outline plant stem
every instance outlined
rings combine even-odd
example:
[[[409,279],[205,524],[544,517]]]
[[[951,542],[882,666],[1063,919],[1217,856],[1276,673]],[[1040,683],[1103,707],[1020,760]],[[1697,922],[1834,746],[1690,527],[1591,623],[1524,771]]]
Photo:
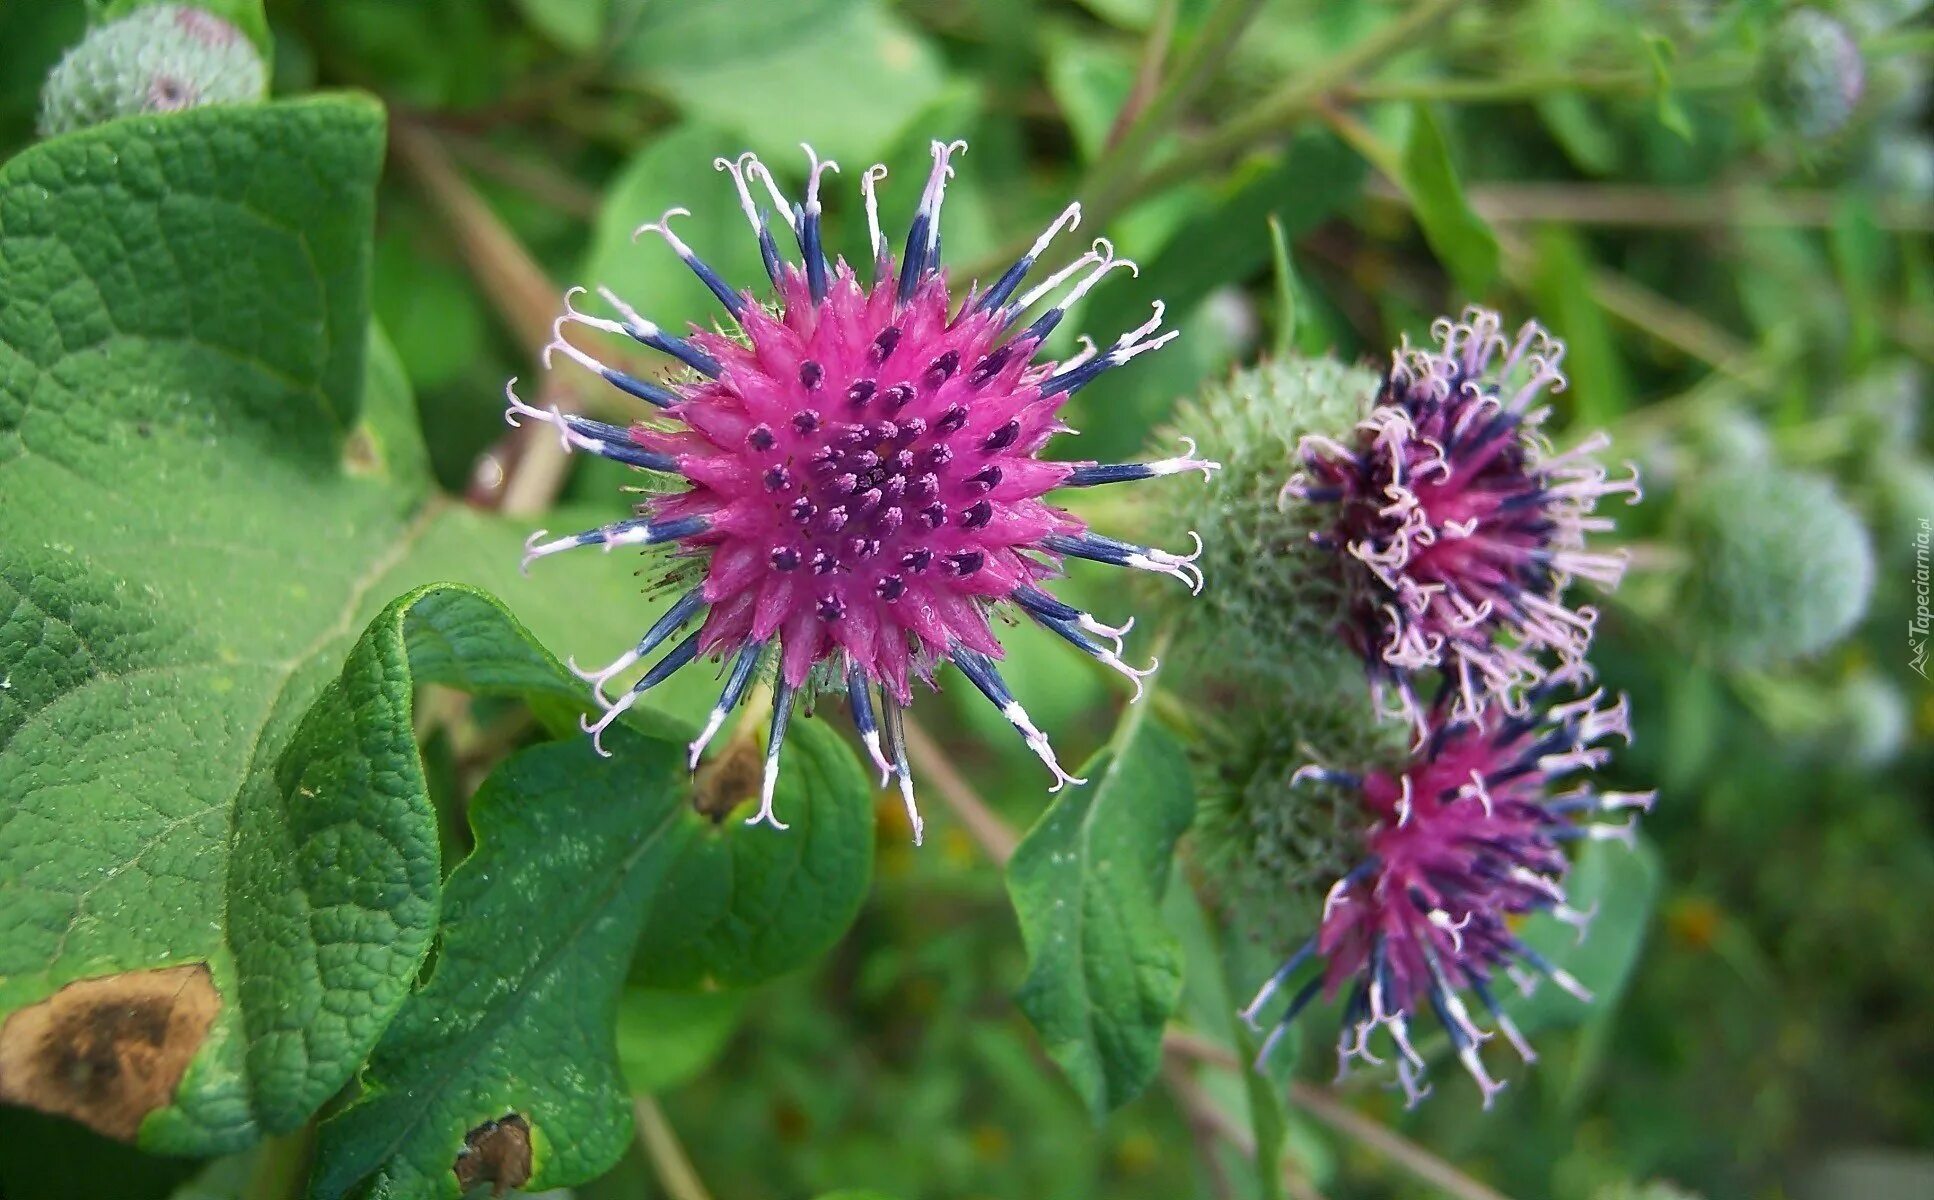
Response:
[[[596,218],[603,202],[598,192],[573,180],[553,163],[532,161],[501,150],[486,139],[467,133],[446,130],[440,137],[451,154],[474,170],[518,190],[539,203],[578,220],[589,222]]]
[[[918,768],[922,781],[929,783],[960,820],[970,835],[997,867],[1004,869],[1020,839],[989,806],[953,764],[944,751],[909,713],[903,716],[903,729],[909,757]]]
[[[1183,1111],[1184,1117],[1200,1142],[1204,1135],[1211,1135],[1227,1142],[1240,1153],[1254,1160],[1257,1153],[1256,1141],[1252,1132],[1233,1119],[1193,1077],[1187,1056],[1170,1050],[1166,1045],[1161,1068],[1164,1084]],[[1291,1163],[1285,1161],[1278,1165],[1284,1187],[1293,1200],[1324,1200],[1323,1196]],[[1256,1162],[1258,1171],[1269,1169],[1269,1164]],[[1205,1148],[1202,1155],[1208,1159],[1209,1151]]]
[[[298,1200],[306,1194],[310,1162],[316,1130],[316,1122],[312,1121],[289,1133],[266,1138],[260,1148],[244,1194],[244,1200]]]
[[[1767,374],[1754,363],[1751,348],[1730,333],[1701,315],[1609,270],[1593,269],[1587,277],[1587,292],[1603,309],[1643,332],[1753,387],[1765,386]],[[1332,130],[1395,185],[1401,176],[1400,157],[1395,148],[1382,140],[1357,117],[1324,102],[1317,110]],[[1533,254],[1522,239],[1500,230],[1498,236],[1504,270],[1520,287],[1533,268]],[[1409,204],[1399,185],[1390,198]]]
[[[1172,45],[1179,12],[1180,0],[1163,0],[1146,36],[1134,83],[1128,96],[1113,122],[1103,143],[1103,152],[1116,146],[1132,124],[1144,111],[1160,84]]]
[[[1127,193],[1149,150],[1180,113],[1204,88],[1261,7],[1261,0],[1219,0],[1168,81],[1095,165],[1080,189],[1091,225],[1104,226],[1123,206]]]
[[[1553,70],[1490,78],[1433,79],[1347,84],[1338,89],[1338,98],[1350,102],[1403,101],[1440,101],[1470,104],[1515,102],[1563,92],[1646,97],[1662,91],[1658,73],[1650,68],[1606,71]],[[1666,86],[1673,91],[1724,90],[1744,85],[1751,78],[1750,65],[1730,62],[1710,65],[1708,69],[1671,76]]]
[[[1824,189],[1743,189],[1713,190],[1640,185],[1523,182],[1479,184],[1465,188],[1471,208],[1487,221],[1497,224],[1555,223],[1621,227],[1711,229],[1750,227],[1827,227],[1833,224],[1845,197]],[[1892,232],[1934,232],[1934,206],[1878,197],[1872,208],[1876,227]],[[1391,185],[1372,184],[1371,194],[1389,202],[1403,199]]]
[[[423,127],[399,119],[392,126],[392,147],[397,159],[445,221],[467,266],[488,300],[534,359],[548,340],[559,293],[534,259],[463,177],[437,137]],[[494,504],[504,513],[528,515],[545,509],[562,488],[569,472],[568,454],[558,439],[537,422],[527,422],[503,454],[492,453],[498,462],[512,464],[499,475]],[[568,391],[548,384],[558,377],[549,376],[536,403],[575,412],[580,407]]]
[[[1378,1122],[1339,1102],[1328,1090],[1296,1080],[1290,1084],[1289,1097],[1292,1103],[1334,1130],[1377,1153],[1418,1180],[1435,1187],[1456,1200],[1510,1200],[1507,1196],[1457,1169],[1452,1164]]]
[[[557,311],[557,290],[533,258],[460,173],[439,138],[423,126],[398,120],[392,130],[392,146],[397,160],[444,219],[481,289],[521,344],[533,354],[549,340],[552,320]]]
[[[392,147],[398,163],[416,183],[447,226],[465,264],[497,315],[536,360],[551,339],[562,290],[548,277],[530,253],[462,175],[439,136],[425,126],[399,117],[392,124]],[[488,487],[472,490],[472,502],[508,513],[527,515],[549,508],[569,476],[569,457],[554,432],[538,422],[527,421],[488,454],[502,469]],[[567,413],[594,407],[585,401],[617,394],[610,389],[588,387],[589,375],[576,382],[569,374],[545,373],[534,403],[543,408],[554,406]],[[605,405],[598,404],[601,415],[630,416],[629,410],[604,414]]]
[[[1348,87],[1349,81],[1400,49],[1456,9],[1465,0],[1421,0],[1413,8],[1378,28],[1358,43],[1325,62],[1308,75],[1247,108],[1244,113],[1184,149],[1141,179],[1132,190],[1131,196],[1143,195],[1198,174],[1281,130],[1298,119],[1312,114],[1327,97]]]
[[[1373,1150],[1414,1177],[1437,1188],[1458,1200],[1510,1200],[1506,1195],[1470,1177],[1440,1157],[1380,1123],[1346,1106],[1328,1089],[1300,1081],[1290,1083],[1289,1100],[1337,1132]],[[1203,1064],[1233,1070],[1247,1069],[1228,1049],[1188,1031],[1172,1027],[1163,1036],[1164,1055],[1193,1059]]]
[[[671,1200],[712,1200],[664,1113],[653,1097],[643,1094],[633,1097],[634,1117],[639,1136],[659,1182]]]

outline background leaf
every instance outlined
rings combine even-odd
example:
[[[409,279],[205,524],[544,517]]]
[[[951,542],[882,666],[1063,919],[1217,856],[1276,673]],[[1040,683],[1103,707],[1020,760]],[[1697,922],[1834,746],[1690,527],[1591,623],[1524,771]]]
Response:
[[[763,10],[753,20],[735,0],[687,0],[679,5],[648,5],[633,34],[616,53],[622,70],[691,118],[728,129],[768,158],[790,161],[803,140],[855,173],[880,156],[917,112],[939,95],[943,79],[938,58],[922,36],[876,0],[805,0]],[[738,147],[720,146],[713,152],[732,154]],[[934,130],[933,137],[953,136],[948,131]]]
[[[1413,106],[1410,131],[1403,150],[1401,183],[1411,200],[1425,239],[1467,296],[1482,296],[1497,276],[1500,249],[1495,235],[1467,202],[1448,144],[1430,106],[1420,103]]]
[[[710,1065],[739,1025],[748,995],[742,991],[676,992],[626,986],[617,1005],[616,1050],[627,1087],[635,1094],[662,1092],[686,1082]]]
[[[611,739],[615,757],[602,761],[582,737],[535,747],[508,759],[480,788],[470,808],[477,849],[448,879],[439,946],[427,981],[409,999],[371,1057],[362,1098],[323,1125],[311,1195],[329,1199],[350,1193],[391,1197],[457,1197],[460,1157],[484,1163],[481,1182],[533,1190],[585,1181],[611,1167],[631,1139],[631,1121],[613,1044],[614,1009],[628,955],[672,858],[675,824],[687,803],[682,745],[621,731]],[[523,1121],[524,1154],[513,1148],[515,1122]]]
[[[1030,971],[1016,998],[1048,1048],[1097,1118],[1124,1103],[1145,1087],[1158,1065],[1161,1031],[1181,996],[1183,950],[1162,922],[1161,905],[1175,843],[1192,821],[1195,800],[1182,747],[1134,708],[1110,748],[1090,761],[1081,773],[1093,782],[1067,788],[1018,846],[1007,870],[1008,890],[1027,946]]]
[[[1651,926],[1659,892],[1661,871],[1655,850],[1642,838],[1632,850],[1613,842],[1592,842],[1581,849],[1566,886],[1573,907],[1596,914],[1588,934],[1581,941],[1574,929],[1544,914],[1528,920],[1521,936],[1530,945],[1573,974],[1594,993],[1593,1003],[1588,1006],[1547,983],[1529,997],[1513,999],[1510,1008],[1527,1034],[1541,1028],[1573,1024],[1615,1012]]]

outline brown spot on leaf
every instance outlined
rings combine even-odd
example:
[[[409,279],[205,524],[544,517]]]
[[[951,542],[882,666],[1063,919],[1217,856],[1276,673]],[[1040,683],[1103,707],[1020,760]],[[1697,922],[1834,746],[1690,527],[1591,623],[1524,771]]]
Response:
[[[375,439],[367,428],[360,426],[350,432],[343,445],[342,460],[345,472],[355,476],[367,476],[378,475],[383,471],[384,463],[380,449]]]
[[[202,1045],[222,1002],[203,963],[132,972],[72,982],[42,1001],[15,1011],[0,1028],[0,1100],[71,1118],[107,1136],[133,1143],[145,1115],[170,1103],[188,1065]]]
[[[464,1147],[457,1154],[452,1169],[464,1194],[482,1185],[490,1185],[492,1196],[502,1196],[508,1189],[521,1187],[530,1180],[532,1164],[531,1127],[523,1116],[513,1113],[499,1119],[487,1121],[473,1129],[466,1135]]]
[[[716,823],[722,822],[734,809],[757,795],[763,769],[763,748],[752,736],[735,736],[712,758],[701,763],[695,778],[693,804],[696,810]]]

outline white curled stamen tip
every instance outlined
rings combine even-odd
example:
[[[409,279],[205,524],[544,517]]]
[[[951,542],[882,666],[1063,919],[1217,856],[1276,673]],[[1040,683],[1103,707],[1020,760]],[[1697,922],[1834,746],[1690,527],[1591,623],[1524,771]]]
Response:
[[[605,714],[595,722],[591,722],[586,714],[581,714],[579,720],[580,728],[591,736],[594,750],[600,757],[612,758],[612,752],[604,748],[601,743],[602,735],[611,723],[623,711],[622,707],[615,706],[606,710]]]
[[[1160,658],[1153,658],[1147,667],[1138,669],[1121,659],[1117,653],[1111,653],[1102,657],[1101,661],[1133,682],[1134,694],[1130,700],[1131,704],[1139,702],[1143,697],[1145,690],[1145,680],[1154,675],[1160,668]]]
[[[1299,767],[1293,772],[1289,782],[1292,788],[1300,785],[1307,780],[1322,782],[1328,775],[1328,770],[1320,765],[1311,763]]]
[[[626,302],[607,286],[600,284],[597,289],[598,294],[624,318],[623,323],[606,321],[599,323],[600,319],[579,317],[584,323],[607,329],[612,332],[623,333],[636,337],[650,337],[660,332],[660,327],[646,318]]]
[[[706,748],[722,726],[727,714],[716,709],[710,715],[706,724],[697,738],[688,745],[688,771],[695,772]]]
[[[836,161],[828,159],[822,160],[809,144],[803,142],[799,144],[809,160],[809,171],[806,206],[809,211],[817,211],[819,207],[819,192],[821,177],[826,172],[839,173],[840,167]]]
[[[506,382],[505,391],[507,406],[504,416],[506,424],[513,428],[522,428],[517,416],[527,416],[542,420],[547,419],[547,414],[523,402],[513,390],[519,379],[513,376]]]
[[[953,155],[966,152],[969,144],[964,140],[957,139],[946,143],[936,139],[930,144],[936,174],[941,174],[950,179],[955,173],[950,161]]]
[[[548,534],[548,529],[539,529],[529,534],[524,543],[524,552],[519,565],[520,575],[528,576],[528,568],[532,561],[542,556],[543,552],[539,544]]]
[[[775,209],[790,229],[797,229],[791,203],[786,200],[770,171],[754,152],[748,150],[740,159],[741,168],[746,172],[748,179],[755,178],[761,182],[771,199]]]
[[[674,207],[669,209],[656,221],[640,225],[633,231],[632,239],[634,243],[646,233],[657,233],[667,241],[681,256],[689,252],[689,248],[677,236],[671,229],[669,222],[674,217],[690,217],[690,211],[683,207]]]
[[[1595,901],[1586,910],[1571,909],[1568,905],[1560,904],[1553,907],[1552,912],[1556,919],[1572,927],[1575,932],[1575,944],[1582,944],[1588,935],[1590,925],[1595,919],[1600,907],[1599,902]]]
[[[1081,204],[1077,201],[1069,204],[1050,226],[1037,243],[1044,251],[1047,244],[1062,232],[1071,232],[1079,228],[1083,212]]]
[[[1205,585],[1205,575],[1195,563],[1204,552],[1204,544],[1198,533],[1190,530],[1189,535],[1194,544],[1194,549],[1190,554],[1180,555],[1164,551],[1153,551],[1149,556],[1165,573],[1170,574],[1186,583],[1190,588],[1192,595],[1199,595]]]
[[[924,832],[924,823],[919,812],[915,797],[911,772],[899,774],[899,786],[905,809],[911,828],[914,846],[918,847],[923,844]]]
[[[1217,471],[1223,468],[1219,461],[1200,458],[1197,442],[1193,437],[1185,435],[1180,439],[1185,445],[1185,454],[1169,460],[1163,465],[1173,472],[1188,470],[1200,471],[1206,481]]]
[[[773,809],[773,798],[769,790],[762,797],[759,811],[745,821],[748,826],[766,824],[779,831],[789,830],[790,826],[778,819]]]
[[[863,183],[870,185],[875,185],[886,178],[889,173],[887,166],[882,163],[876,163],[867,168],[863,173]]]
[[[1055,775],[1057,782],[1049,788],[1050,795],[1057,793],[1070,784],[1079,786],[1084,785],[1089,781],[1085,778],[1073,776],[1065,771],[1050,752],[1041,756],[1051,772]]]
[[[1116,642],[1116,652],[1120,653],[1122,640],[1134,627],[1137,618],[1131,617],[1119,626],[1110,626],[1099,621],[1090,614],[1083,613],[1077,623],[1085,631],[1110,638]]]
[[[880,773],[878,786],[885,787],[891,778],[893,767],[883,752],[881,736],[877,728],[862,735],[862,740],[871,761]]]
[[[585,670],[577,665],[573,657],[568,657],[566,665],[573,675],[592,686],[594,698],[602,709],[610,709],[614,703],[604,692],[610,680],[635,662],[636,655],[627,654],[608,666],[598,670]]]

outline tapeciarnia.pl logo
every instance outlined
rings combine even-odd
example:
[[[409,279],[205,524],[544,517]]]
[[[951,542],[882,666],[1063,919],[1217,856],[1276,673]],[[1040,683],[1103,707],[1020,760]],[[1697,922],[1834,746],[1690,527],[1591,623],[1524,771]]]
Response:
[[[1924,678],[1928,678],[1930,639],[1930,629],[1934,624],[1934,612],[1930,608],[1930,539],[1934,531],[1929,518],[1920,518],[1915,539],[1915,568],[1913,578],[1916,604],[1908,628],[1910,667]]]

